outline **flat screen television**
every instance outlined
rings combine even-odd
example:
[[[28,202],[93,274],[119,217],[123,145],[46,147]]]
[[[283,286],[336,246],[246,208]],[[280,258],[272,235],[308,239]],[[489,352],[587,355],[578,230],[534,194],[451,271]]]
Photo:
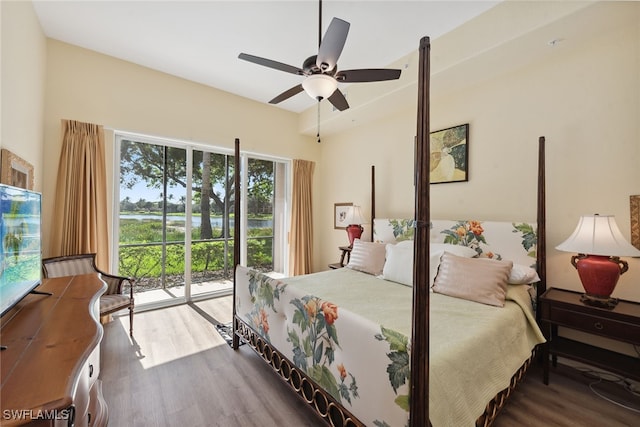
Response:
[[[42,259],[41,244],[41,194],[31,191],[6,185],[0,183],[0,237],[1,241],[0,260],[0,316],[4,315],[37,286],[41,283],[41,263]]]

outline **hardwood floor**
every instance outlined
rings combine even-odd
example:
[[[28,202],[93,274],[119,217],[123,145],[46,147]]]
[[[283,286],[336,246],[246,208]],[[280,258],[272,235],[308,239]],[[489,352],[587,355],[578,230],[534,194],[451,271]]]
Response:
[[[215,330],[215,323],[226,323],[231,320],[231,296],[135,314],[134,342],[128,338],[128,316],[116,317],[106,326],[102,346],[102,370],[103,392],[109,408],[110,426],[121,427],[179,426],[184,427],[207,426],[241,427],[246,426],[323,426],[322,421],[245,345],[235,353]],[[584,378],[573,370],[561,367],[552,372],[550,386],[545,386],[541,380],[541,369],[535,366],[530,371],[494,424],[498,427],[527,426],[607,427],[640,425],[640,413],[619,407],[596,396],[589,388]],[[628,404],[640,409],[640,397],[619,393],[620,387],[602,389],[610,395],[621,394],[615,399],[626,399]]]
[[[321,424],[316,415],[291,394],[287,386],[276,377],[247,346],[242,346],[236,354],[215,330],[214,323],[225,323],[231,320],[231,297],[135,314],[133,345],[127,336],[128,318],[119,316],[106,326],[102,346],[102,368],[103,392],[109,408],[110,426],[123,427],[179,426],[184,427],[209,426],[316,426]]]
[[[542,381],[542,366],[532,365],[525,379],[518,387],[493,425],[497,427],[527,426],[534,427],[546,426],[573,427],[607,427],[640,426],[640,397],[633,395],[625,390],[618,384],[607,382],[600,382],[594,377],[588,377],[572,368],[559,364],[557,368],[552,368],[549,386],[544,385]],[[589,386],[591,383],[594,390],[611,400],[622,403],[635,410],[623,408],[596,395]]]

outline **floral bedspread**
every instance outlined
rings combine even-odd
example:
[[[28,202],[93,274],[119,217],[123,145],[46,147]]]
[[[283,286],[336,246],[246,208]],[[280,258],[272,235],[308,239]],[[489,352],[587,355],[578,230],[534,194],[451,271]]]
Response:
[[[266,340],[299,368],[303,370],[346,408],[368,426],[408,426],[410,365],[409,339],[411,328],[411,288],[345,268],[322,273],[277,280],[239,265],[236,271],[236,313]],[[511,376],[529,356],[533,347],[543,339],[537,328],[526,290],[513,287],[512,293],[519,294],[503,309],[431,293],[430,394],[430,417],[434,426],[471,426],[480,415],[489,399],[508,386]]]

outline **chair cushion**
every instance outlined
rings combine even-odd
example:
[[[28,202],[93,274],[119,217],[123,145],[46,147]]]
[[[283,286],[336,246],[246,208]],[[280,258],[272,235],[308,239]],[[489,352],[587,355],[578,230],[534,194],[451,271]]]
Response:
[[[100,297],[100,313],[103,314],[125,308],[129,306],[131,301],[129,297],[124,295],[104,295]]]
[[[95,273],[92,262],[92,256],[87,256],[89,257],[62,260],[49,263],[44,263],[44,267],[47,273],[47,277],[52,278],[70,276],[74,275]]]

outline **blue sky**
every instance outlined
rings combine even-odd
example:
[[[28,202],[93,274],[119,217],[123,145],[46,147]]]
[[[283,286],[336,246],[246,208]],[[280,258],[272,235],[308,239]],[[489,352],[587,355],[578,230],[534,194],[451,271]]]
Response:
[[[154,202],[161,201],[161,196],[162,190],[154,188],[147,188],[146,183],[142,182],[139,182],[130,189],[120,186],[120,201],[124,200],[127,196],[134,203],[141,199]],[[175,202],[179,201],[181,196],[185,196],[185,189],[181,187],[177,187],[171,188],[170,186],[168,193],[174,195],[173,201]]]

